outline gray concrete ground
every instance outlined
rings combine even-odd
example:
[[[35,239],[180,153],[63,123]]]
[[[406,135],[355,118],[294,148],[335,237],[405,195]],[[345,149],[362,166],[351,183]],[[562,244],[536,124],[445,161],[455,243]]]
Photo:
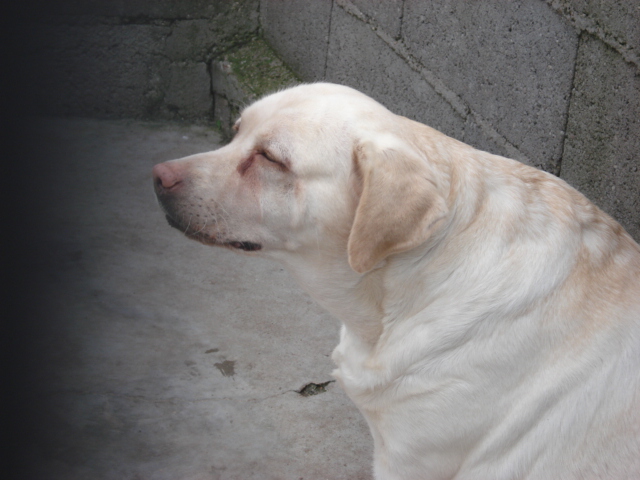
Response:
[[[46,249],[51,265],[46,271],[46,318],[41,318],[33,340],[44,363],[38,369],[33,392],[42,405],[33,421],[39,432],[28,453],[38,479],[190,480],[211,479],[369,479],[372,445],[365,422],[336,383],[328,384],[326,393],[304,397],[295,391],[311,382],[322,383],[331,380],[332,363],[329,357],[338,337],[338,322],[311,302],[279,265],[204,246],[188,240],[167,225],[153,195],[150,170],[155,163],[218,147],[219,135],[204,127],[169,124],[70,119],[47,121],[44,136],[37,140],[46,146],[52,173],[46,194]]]

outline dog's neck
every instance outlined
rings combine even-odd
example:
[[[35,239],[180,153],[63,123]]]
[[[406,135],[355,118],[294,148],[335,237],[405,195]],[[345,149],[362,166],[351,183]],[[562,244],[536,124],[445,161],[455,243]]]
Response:
[[[326,252],[309,252],[305,254],[279,259],[296,279],[301,287],[318,303],[344,324],[345,328],[365,346],[373,347],[377,342],[382,332],[382,322],[384,317],[383,304],[384,299],[382,269],[375,270],[364,275],[356,273],[349,265],[345,254],[326,254]]]

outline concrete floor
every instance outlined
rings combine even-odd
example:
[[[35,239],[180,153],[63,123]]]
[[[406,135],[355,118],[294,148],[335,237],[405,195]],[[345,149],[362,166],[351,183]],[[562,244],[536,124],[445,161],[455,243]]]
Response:
[[[320,383],[332,380],[330,354],[337,341],[339,323],[313,303],[279,265],[191,242],[167,225],[153,195],[150,170],[155,163],[219,147],[219,135],[203,127],[170,124],[70,119],[48,121],[41,140],[46,147],[53,176],[46,199],[46,249],[50,265],[44,277],[46,315],[33,339],[42,359],[33,391],[42,405],[35,420],[39,434],[28,453],[38,479],[172,480],[229,479],[371,479],[372,442],[365,421],[338,386],[330,382],[325,393],[304,397],[295,391],[311,382]]]

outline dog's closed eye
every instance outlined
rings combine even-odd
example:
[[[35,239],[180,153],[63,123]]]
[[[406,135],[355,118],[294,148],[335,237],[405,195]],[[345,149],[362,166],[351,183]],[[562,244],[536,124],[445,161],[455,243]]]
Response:
[[[258,155],[259,155],[263,157],[268,161],[272,163],[278,164],[282,164],[281,163],[273,158],[272,155],[266,152],[262,151],[263,152],[258,152],[257,156]]]
[[[271,151],[261,150],[256,153],[256,157],[262,158],[268,162],[277,166],[284,170],[288,170],[288,166],[285,161],[282,160],[275,156]]]
[[[254,163],[254,162],[262,160],[266,163],[269,163],[279,167],[284,170],[287,170],[287,165],[283,162],[277,159],[270,153],[263,150],[260,150],[255,152],[248,158],[241,163],[238,167],[238,171],[243,175],[245,174]]]

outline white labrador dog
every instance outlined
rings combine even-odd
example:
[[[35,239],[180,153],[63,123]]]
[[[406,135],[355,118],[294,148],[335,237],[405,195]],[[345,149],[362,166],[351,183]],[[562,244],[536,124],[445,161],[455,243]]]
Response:
[[[374,469],[376,479],[640,479],[640,248],[621,226],[560,179],[520,163],[474,149],[421,124],[396,115],[363,94],[341,85],[318,84],[295,87],[264,98],[242,111],[232,143],[218,150],[156,165],[153,172],[157,195],[171,225],[199,241],[282,261],[311,296],[343,322],[340,342],[333,354],[336,378],[367,420],[375,442]]]

